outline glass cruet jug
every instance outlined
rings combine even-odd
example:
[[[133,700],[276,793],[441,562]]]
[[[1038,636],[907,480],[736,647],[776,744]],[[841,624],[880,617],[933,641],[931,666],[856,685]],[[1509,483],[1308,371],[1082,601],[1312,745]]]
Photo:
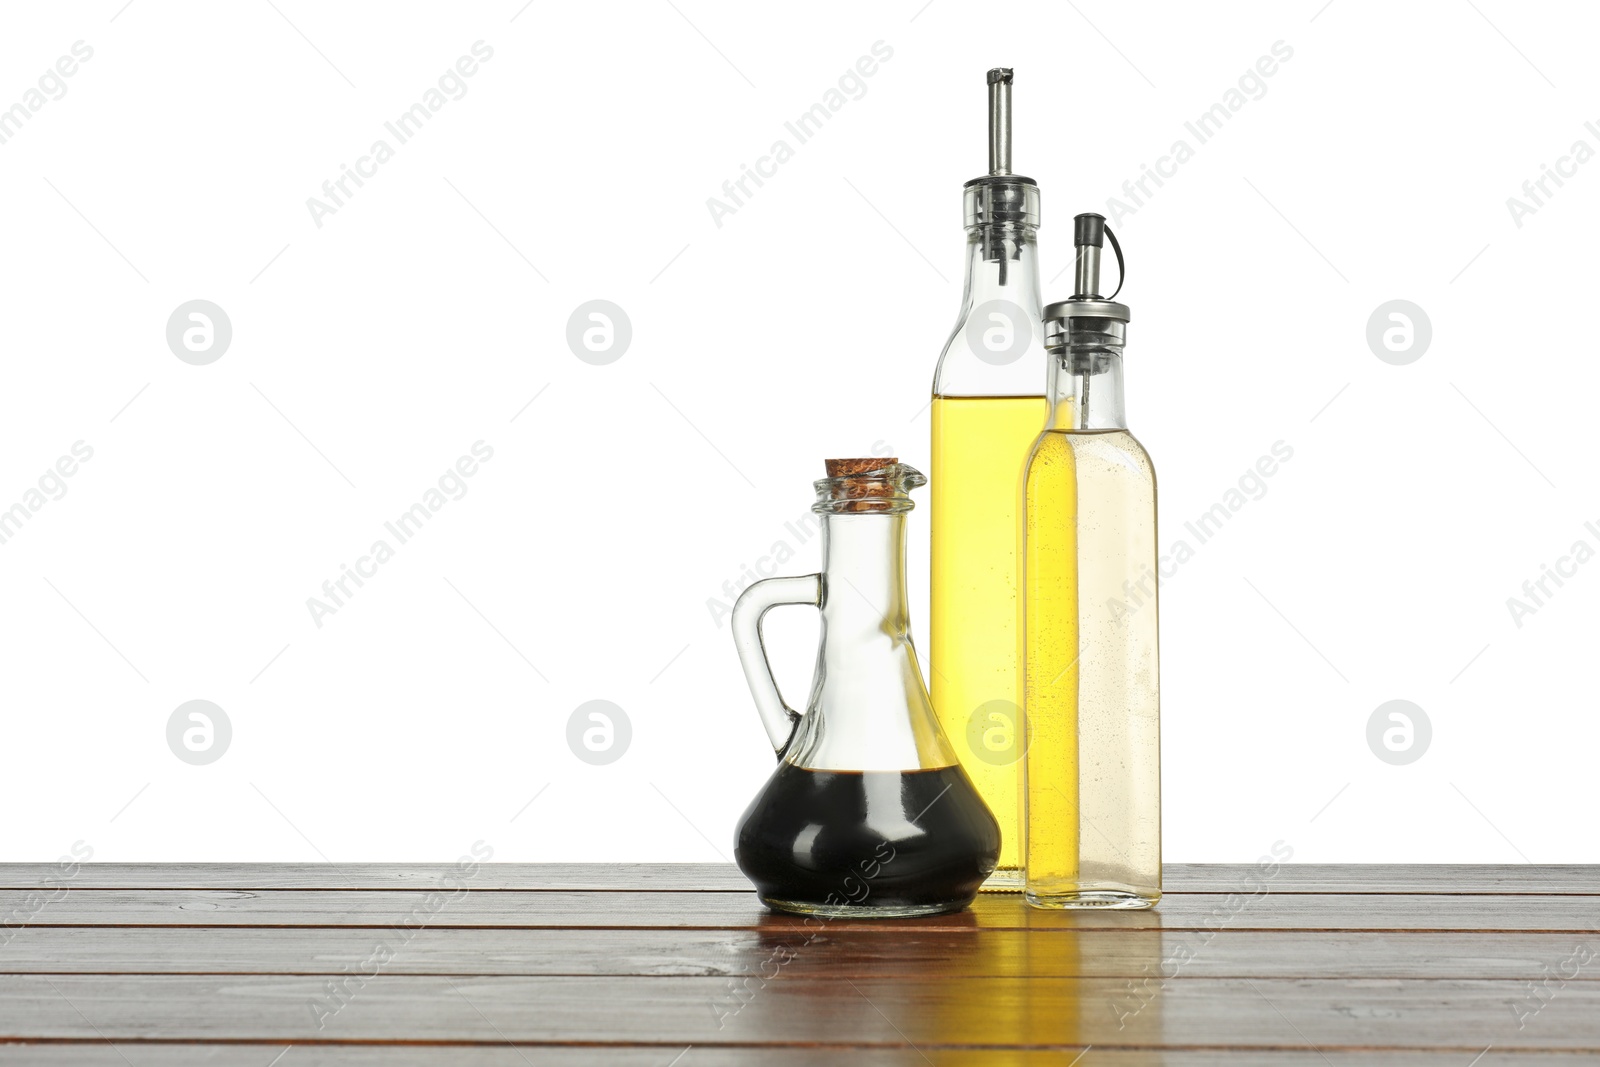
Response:
[[[834,917],[897,917],[940,913],[965,907],[997,864],[1000,830],[958,760],[932,709],[908,629],[905,575],[905,518],[913,506],[908,491],[926,483],[923,474],[895,459],[829,459],[813,510],[823,517],[822,573],[757,581],[743,592],[732,611],[732,632],[756,706],[780,761],[777,769],[743,814],[737,828],[735,857],[765,905],[775,910]],[[763,647],[761,619],[772,607],[791,604],[816,605],[822,614],[821,642],[810,700],[803,716],[783,703]]]

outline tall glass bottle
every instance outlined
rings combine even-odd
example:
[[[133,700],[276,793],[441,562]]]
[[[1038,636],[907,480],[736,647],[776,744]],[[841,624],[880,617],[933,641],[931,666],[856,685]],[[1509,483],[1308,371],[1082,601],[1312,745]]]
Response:
[[[1044,311],[1051,369],[1049,422],[1032,449],[1025,478],[1024,597],[1026,776],[1026,899],[1039,907],[1150,907],[1161,896],[1156,484],[1150,457],[1125,427],[1121,365],[1129,308],[1099,296],[1099,253],[1106,232],[1101,215],[1078,215],[1075,223],[1077,265],[1074,296]]]
[[[1011,174],[1011,70],[989,70],[989,174],[965,184],[966,274],[960,314],[935,370],[932,405],[932,496],[930,680],[934,707],[967,772],[1001,826],[1002,844],[998,867],[983,887],[989,890],[1021,890],[1022,697],[1018,565],[1020,478],[1031,446],[1045,420],[1045,363],[1036,241],[1040,191],[1031,179]]]

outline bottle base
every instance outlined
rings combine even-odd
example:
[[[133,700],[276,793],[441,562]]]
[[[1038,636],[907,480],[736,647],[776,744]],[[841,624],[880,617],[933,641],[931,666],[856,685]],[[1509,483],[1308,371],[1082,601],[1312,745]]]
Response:
[[[1020,868],[1000,868],[990,874],[980,887],[980,892],[991,893],[1022,892],[1025,887],[1025,874]]]
[[[961,910],[970,904],[969,900],[939,903],[874,905],[836,904],[781,900],[758,893],[758,899],[771,910],[793,914],[834,919],[865,919],[906,918],[937,915]]]
[[[1050,910],[1122,910],[1147,909],[1155,906],[1161,896],[1160,890],[1094,886],[1079,886],[1067,889],[1049,890],[1029,886],[1024,892],[1026,902],[1032,907]]]

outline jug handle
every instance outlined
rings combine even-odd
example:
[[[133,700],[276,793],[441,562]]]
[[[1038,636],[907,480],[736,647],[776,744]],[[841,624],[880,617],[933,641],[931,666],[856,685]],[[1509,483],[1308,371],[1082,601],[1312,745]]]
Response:
[[[746,588],[735,603],[731,621],[732,633],[741,664],[763,724],[777,754],[781,757],[791,741],[800,717],[798,713],[786,705],[772,674],[761,631],[761,622],[767,611],[781,605],[821,605],[822,582],[820,573],[805,576],[772,578],[757,581]]]

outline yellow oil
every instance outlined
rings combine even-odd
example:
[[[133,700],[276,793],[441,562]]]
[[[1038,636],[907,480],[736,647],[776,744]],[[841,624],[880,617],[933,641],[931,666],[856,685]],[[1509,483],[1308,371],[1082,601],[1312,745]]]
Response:
[[[930,676],[932,702],[946,734],[960,755],[961,763],[1001,826],[1002,848],[997,869],[983,887],[987,890],[1022,889],[1022,697],[1018,544],[1020,539],[1021,479],[1030,449],[1046,419],[1047,405],[1043,396],[956,397],[936,395],[933,401]]]
[[[1024,670],[1026,725],[1030,743],[1026,757],[1025,850],[1034,884],[1075,884],[1078,878],[1078,606],[1077,481],[1075,455],[1067,434],[1048,432],[1041,435],[1029,461],[1025,485],[1025,536]]]
[[[1040,434],[1025,475],[1024,615],[1026,768],[1025,827],[1026,892],[1031,903],[1061,907],[1145,907],[1160,897],[1159,700],[1156,590],[1156,503],[1154,469],[1140,444],[1124,430],[1066,432],[1053,430]]]

